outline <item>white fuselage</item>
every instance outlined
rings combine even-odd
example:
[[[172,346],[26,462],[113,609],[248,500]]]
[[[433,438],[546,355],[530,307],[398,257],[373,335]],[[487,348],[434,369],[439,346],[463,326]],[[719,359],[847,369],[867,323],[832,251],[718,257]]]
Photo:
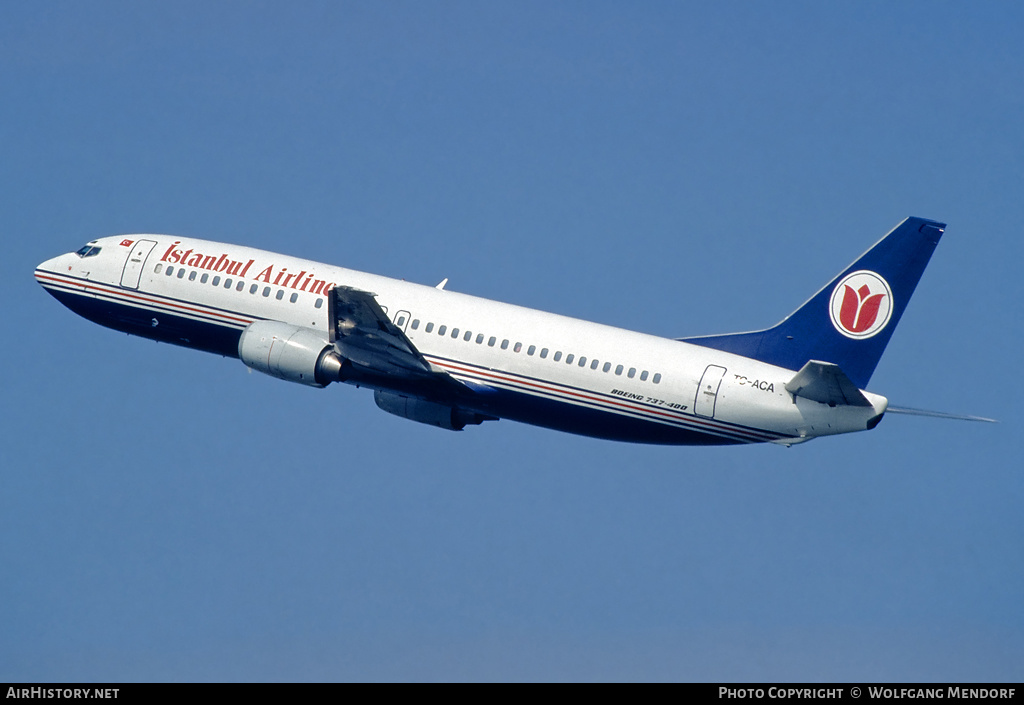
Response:
[[[432,365],[468,385],[461,405],[484,414],[605,438],[656,443],[723,443],[772,441],[790,444],[818,436],[863,430],[887,408],[885,398],[865,392],[871,407],[833,407],[790,394],[784,387],[796,372],[709,348],[241,246],[159,235],[135,235],[100,239],[89,244],[100,250],[89,257],[70,252],[43,263],[35,270],[38,282],[71,309],[103,325],[167,342],[237,356],[238,337],[252,321],[273,320],[320,332],[326,341],[330,327],[326,296],[335,284],[372,292],[390,319]]]

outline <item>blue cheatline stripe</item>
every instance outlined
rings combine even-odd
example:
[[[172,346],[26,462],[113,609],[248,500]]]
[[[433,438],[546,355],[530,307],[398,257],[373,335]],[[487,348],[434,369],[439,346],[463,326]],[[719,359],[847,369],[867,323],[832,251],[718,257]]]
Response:
[[[495,370],[453,359],[427,355],[428,359],[447,370],[456,378],[464,378],[509,390],[621,415],[629,416],[702,433],[720,436],[746,442],[767,442],[790,436],[755,428],[687,415],[670,409],[628,400],[610,394],[501,370]]]

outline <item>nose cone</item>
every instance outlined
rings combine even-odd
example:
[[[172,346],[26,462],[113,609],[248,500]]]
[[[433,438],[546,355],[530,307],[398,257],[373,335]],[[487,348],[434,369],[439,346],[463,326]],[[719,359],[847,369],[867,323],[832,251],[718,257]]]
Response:
[[[51,293],[53,293],[54,287],[59,285],[59,275],[69,273],[72,268],[72,261],[75,255],[70,253],[61,255],[47,260],[37,265],[34,275],[37,282]]]
[[[47,260],[46,260],[36,266],[36,273],[50,271],[50,272],[55,271],[63,257],[67,255],[61,255]]]
[[[35,278],[40,284],[44,284],[44,276],[49,273],[54,273],[59,263],[60,257],[56,257],[44,261],[38,265],[35,270]]]

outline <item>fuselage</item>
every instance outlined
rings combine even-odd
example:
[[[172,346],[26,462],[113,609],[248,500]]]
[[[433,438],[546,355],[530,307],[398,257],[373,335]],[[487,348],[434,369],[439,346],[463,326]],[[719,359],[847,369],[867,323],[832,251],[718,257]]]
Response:
[[[887,407],[885,398],[865,392],[871,407],[834,407],[790,394],[784,387],[796,371],[710,348],[242,246],[161,235],[130,235],[98,239],[82,249],[41,263],[34,274],[41,285],[72,311],[100,325],[155,340],[238,358],[240,336],[253,321],[279,321],[329,336],[328,295],[333,286],[345,286],[373,293],[386,314],[431,364],[465,385],[457,405],[477,413],[612,440],[663,444],[796,443],[818,436],[870,429]],[[348,381],[412,394],[416,389],[382,379]]]

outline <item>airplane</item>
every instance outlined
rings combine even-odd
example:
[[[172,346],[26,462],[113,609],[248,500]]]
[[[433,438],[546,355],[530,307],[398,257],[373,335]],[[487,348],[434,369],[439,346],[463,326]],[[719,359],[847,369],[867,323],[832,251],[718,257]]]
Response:
[[[373,389],[376,406],[398,416],[452,431],[500,418],[608,440],[671,445],[719,445],[768,442],[789,446],[823,436],[874,429],[887,411],[986,421],[990,419],[888,406],[888,399],[865,388],[946,226],[936,221],[911,217],[902,222],[795,311],[773,327],[754,332],[668,339],[445,290],[447,279],[432,287],[241,246],[181,237],[145,234],[104,237],[38,265],[34,278],[63,305],[92,322],[126,333],[239,359],[250,368],[284,380],[322,389],[335,381]]]

